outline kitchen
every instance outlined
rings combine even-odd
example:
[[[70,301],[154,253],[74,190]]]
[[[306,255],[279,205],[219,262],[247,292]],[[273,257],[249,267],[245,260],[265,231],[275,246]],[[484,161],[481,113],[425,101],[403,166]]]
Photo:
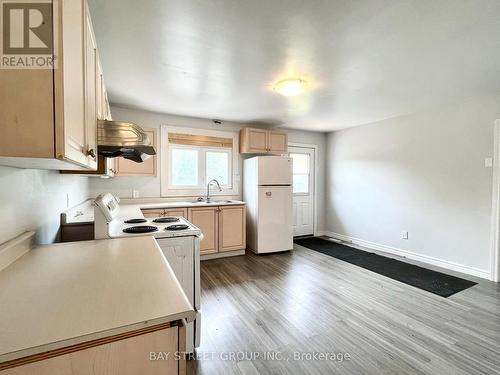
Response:
[[[498,166],[500,87],[495,80],[500,58],[489,37],[497,31],[498,4],[486,0],[466,12],[443,2],[430,7],[413,0],[404,6],[382,0],[357,4],[312,2],[307,6],[295,2],[286,8],[279,2],[149,2],[82,0],[25,2],[0,0],[3,39],[0,75],[0,184],[0,349],[0,374],[349,373],[496,373],[500,365],[494,354],[500,346],[495,320],[498,316],[498,224],[500,216]],[[416,84],[419,74],[432,76],[438,89]],[[439,56],[443,65],[437,65],[415,55]],[[23,63],[26,56],[40,56],[37,67]],[[417,20],[428,27],[417,36]],[[438,14],[447,14],[444,27]]]

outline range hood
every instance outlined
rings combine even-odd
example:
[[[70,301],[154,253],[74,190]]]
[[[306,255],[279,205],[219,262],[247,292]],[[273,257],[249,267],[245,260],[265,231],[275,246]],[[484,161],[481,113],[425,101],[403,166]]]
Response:
[[[133,123],[117,121],[98,120],[97,139],[98,149],[98,153],[106,157],[122,157],[140,163],[156,153],[147,134],[143,131],[141,127]]]

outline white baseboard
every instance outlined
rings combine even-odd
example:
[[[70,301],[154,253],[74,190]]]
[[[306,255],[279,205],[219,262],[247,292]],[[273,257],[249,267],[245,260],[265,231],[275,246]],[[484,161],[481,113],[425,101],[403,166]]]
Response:
[[[346,242],[351,242],[352,244],[361,246],[366,248],[400,256],[432,265],[451,270],[478,277],[489,280],[491,280],[491,273],[488,271],[448,261],[425,255],[420,254],[405,250],[364,240],[349,236],[329,231],[319,231],[320,235],[326,236]]]

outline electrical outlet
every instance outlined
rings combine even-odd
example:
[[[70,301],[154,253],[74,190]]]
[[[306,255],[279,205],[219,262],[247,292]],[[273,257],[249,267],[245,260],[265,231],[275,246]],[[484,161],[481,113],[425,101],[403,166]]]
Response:
[[[493,158],[489,157],[485,158],[485,167],[488,168],[492,167],[493,165]]]
[[[138,190],[133,190],[133,198],[139,198],[140,195]]]
[[[409,236],[409,235],[408,231],[403,231],[402,234],[402,239],[408,240]]]

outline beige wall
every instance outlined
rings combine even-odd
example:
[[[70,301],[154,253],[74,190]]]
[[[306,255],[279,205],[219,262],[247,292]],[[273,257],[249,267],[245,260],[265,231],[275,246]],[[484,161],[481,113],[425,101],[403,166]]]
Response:
[[[241,123],[224,121],[222,125],[216,125],[209,119],[205,119],[171,115],[133,109],[122,108],[114,106],[111,109],[114,120],[132,121],[143,127],[158,128],[163,125],[227,131],[237,131],[246,125]],[[100,193],[109,191],[123,198],[132,198],[132,190],[138,190],[141,198],[150,197],[160,197],[160,177],[158,172],[158,177],[118,177],[111,179],[90,179],[90,192],[91,196],[96,196]],[[314,144],[318,146],[318,172],[318,226],[319,230],[323,230],[325,221],[323,208],[325,193],[324,189],[325,183],[325,161],[326,137],[324,133],[291,130],[287,130],[289,133],[289,141],[299,143]],[[242,171],[242,159],[240,156],[240,174]],[[241,198],[241,184],[240,187],[240,195],[234,198]]]
[[[32,230],[36,231],[36,240],[40,243],[50,243],[56,241],[59,235],[60,213],[65,209],[76,205],[88,198],[88,177],[62,175],[57,171],[21,169],[0,166],[0,185],[3,189],[0,198],[0,244],[23,232]]]
[[[334,132],[328,135],[327,200],[327,227],[329,231],[410,252],[432,260],[448,262],[449,267],[455,265],[469,267],[469,272],[490,272],[490,230],[492,191],[492,168],[485,168],[485,158],[493,156],[493,138],[494,120],[500,117],[500,96],[479,99],[413,115],[395,118],[364,126]],[[402,231],[409,231],[409,240],[402,239]]]

